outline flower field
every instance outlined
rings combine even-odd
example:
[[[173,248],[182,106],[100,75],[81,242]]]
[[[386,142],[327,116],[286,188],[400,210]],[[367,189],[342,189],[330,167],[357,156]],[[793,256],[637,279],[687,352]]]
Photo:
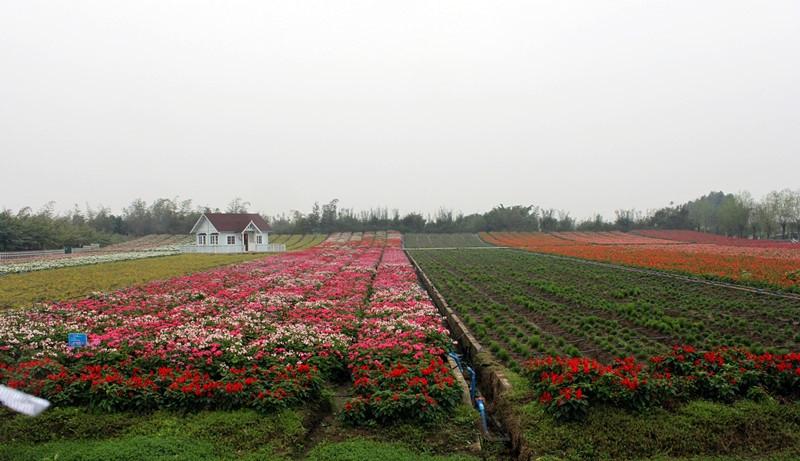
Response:
[[[555,234],[495,232],[480,234],[484,240],[495,245],[517,247],[536,252],[554,254],[598,261],[698,275],[785,288],[792,290],[800,290],[800,247],[774,246],[765,247],[755,246],[731,246],[714,243],[682,243],[673,241],[667,244],[662,240],[652,239],[654,243],[644,243],[649,237],[628,236],[616,238],[605,235],[585,236],[592,233],[563,233]],[[571,240],[558,236],[563,234],[570,236]]]
[[[453,409],[461,393],[441,360],[450,339],[436,310],[417,283],[412,267],[401,250],[399,233],[335,234],[318,247],[84,298],[0,314],[0,382],[49,399],[56,405],[84,405],[105,410],[253,408],[264,411],[296,405],[318,398],[323,382],[351,374],[353,397],[347,405],[346,418],[355,423],[404,418],[432,419]],[[70,348],[66,342],[67,332],[88,332],[88,347]]]

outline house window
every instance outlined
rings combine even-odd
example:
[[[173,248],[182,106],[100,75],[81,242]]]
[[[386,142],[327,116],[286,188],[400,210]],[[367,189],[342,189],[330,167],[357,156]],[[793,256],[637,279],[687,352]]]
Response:
[[[211,233],[210,236],[209,242],[210,240],[210,245],[217,245],[219,240],[219,234],[215,233]]]
[[[206,234],[204,233],[199,233],[197,236],[197,244],[200,245],[206,245]]]
[[[262,235],[257,235],[256,240],[257,244],[262,244],[263,242]]]
[[[234,235],[231,235],[227,236],[227,243],[228,245],[232,245],[235,244],[235,237]]]

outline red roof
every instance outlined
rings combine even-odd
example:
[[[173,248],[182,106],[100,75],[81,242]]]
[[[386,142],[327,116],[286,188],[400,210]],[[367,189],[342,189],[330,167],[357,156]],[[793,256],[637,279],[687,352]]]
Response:
[[[255,226],[263,232],[269,231],[271,228],[267,222],[258,214],[250,213],[205,213],[204,215],[218,231],[237,232],[242,232],[248,226],[251,221],[255,224]]]

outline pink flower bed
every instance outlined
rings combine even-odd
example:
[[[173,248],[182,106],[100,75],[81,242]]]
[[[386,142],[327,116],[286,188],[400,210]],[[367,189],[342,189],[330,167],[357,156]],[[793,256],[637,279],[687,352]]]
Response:
[[[58,404],[86,405],[107,409],[132,408],[226,408],[251,407],[264,410],[301,403],[317,396],[323,381],[351,370],[358,402],[371,409],[377,395],[395,390],[395,381],[376,380],[368,392],[359,380],[362,371],[403,366],[414,370],[440,364],[448,339],[442,320],[417,282],[411,266],[400,249],[399,234],[336,235],[314,249],[265,258],[257,261],[153,283],[83,299],[0,314],[0,382],[49,399]],[[446,381],[442,364],[426,386],[418,383],[403,395],[406,416],[434,414],[449,407],[449,393],[457,394],[456,386]],[[89,346],[73,349],[66,346],[68,332],[88,332]],[[370,410],[369,417],[380,419],[380,415]]]

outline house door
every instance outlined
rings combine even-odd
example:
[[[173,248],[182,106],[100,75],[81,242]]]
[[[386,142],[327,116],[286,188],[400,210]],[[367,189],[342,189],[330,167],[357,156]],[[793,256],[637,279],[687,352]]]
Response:
[[[249,251],[248,248],[248,241],[249,241],[248,237],[248,233],[245,232],[243,235],[244,250],[245,252]]]

